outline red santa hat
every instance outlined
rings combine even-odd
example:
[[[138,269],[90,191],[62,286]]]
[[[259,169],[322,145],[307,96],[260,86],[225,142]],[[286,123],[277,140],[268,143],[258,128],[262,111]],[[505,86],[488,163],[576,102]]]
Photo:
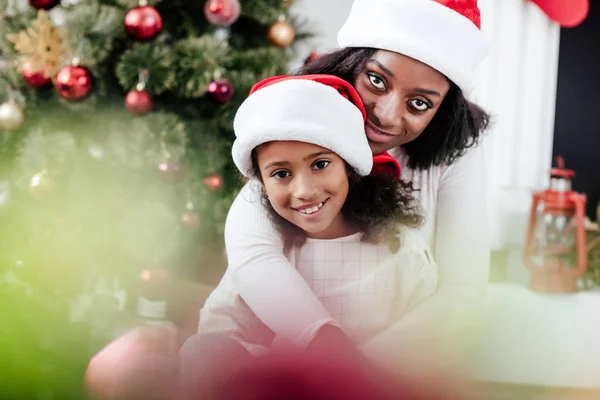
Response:
[[[236,138],[232,147],[233,161],[242,174],[249,178],[252,169],[251,154],[253,149],[262,144],[273,141],[298,141],[310,143],[329,149],[339,155],[361,175],[368,175],[372,168],[373,162],[372,153],[365,134],[364,126],[366,113],[360,97],[351,84],[337,77],[329,75],[307,75],[303,76],[277,76],[258,82],[252,89],[249,96],[239,108],[235,116],[233,125]]]
[[[347,20],[338,33],[338,44],[342,47],[368,47],[397,52],[422,62],[434,68],[442,73],[457,85],[468,95],[472,92],[475,86],[481,62],[488,53],[487,43],[481,31],[480,12],[476,0],[355,0]]]

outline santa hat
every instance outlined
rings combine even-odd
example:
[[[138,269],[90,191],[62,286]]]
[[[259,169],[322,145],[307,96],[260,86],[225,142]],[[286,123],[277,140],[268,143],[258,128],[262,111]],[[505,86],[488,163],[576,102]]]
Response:
[[[249,178],[252,169],[251,154],[253,149],[262,144],[273,141],[298,141],[315,144],[335,152],[361,175],[368,175],[372,168],[373,162],[372,153],[365,134],[364,126],[366,113],[360,97],[351,84],[337,77],[329,75],[306,75],[304,76],[277,76],[260,81],[252,89],[249,96],[239,108],[235,116],[233,125],[236,138],[232,147],[233,161],[242,174]]]
[[[427,64],[442,73],[462,89],[467,95],[471,93],[475,86],[481,62],[488,53],[487,43],[480,29],[480,13],[476,0],[355,0],[347,20],[338,33],[338,44],[342,47],[368,47],[397,52]]]

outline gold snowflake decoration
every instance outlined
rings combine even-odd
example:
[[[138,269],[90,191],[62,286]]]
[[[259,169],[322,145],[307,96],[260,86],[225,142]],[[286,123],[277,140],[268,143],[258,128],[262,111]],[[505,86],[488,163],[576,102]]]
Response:
[[[61,64],[63,41],[63,36],[61,32],[53,23],[44,10],[40,10],[37,17],[32,23],[30,27],[15,34],[11,34],[7,35],[7,39],[13,43],[15,50],[21,54],[29,57],[33,70],[38,72],[43,70],[46,77],[52,77],[56,75],[62,66]]]

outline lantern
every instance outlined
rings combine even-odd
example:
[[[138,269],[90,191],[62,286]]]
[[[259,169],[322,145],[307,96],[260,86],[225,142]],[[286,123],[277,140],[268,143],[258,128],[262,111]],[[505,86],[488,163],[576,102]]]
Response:
[[[530,271],[530,289],[542,292],[565,293],[578,291],[578,281],[585,273],[587,269],[587,258],[585,220],[586,195],[575,192],[571,188],[571,181],[575,174],[572,170],[565,169],[563,157],[557,156],[557,168],[552,169],[550,175],[550,187],[544,191],[534,194],[523,256],[525,264]]]

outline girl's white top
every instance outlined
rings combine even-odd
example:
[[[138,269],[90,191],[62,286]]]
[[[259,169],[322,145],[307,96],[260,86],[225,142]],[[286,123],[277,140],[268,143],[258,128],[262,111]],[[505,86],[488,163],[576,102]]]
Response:
[[[291,249],[286,256],[337,324],[357,343],[365,343],[397,321],[417,304],[430,296],[437,288],[438,272],[432,256],[422,238],[413,230],[405,229],[400,233],[401,247],[397,252],[391,253],[386,243],[374,244],[361,241],[361,233],[337,239],[327,240],[308,239],[302,247]],[[216,289],[209,297],[200,315],[199,331],[222,331],[234,336],[256,354],[274,347],[275,334],[262,323],[241,299],[231,279],[233,274],[227,273]],[[284,291],[287,282],[277,282]]]

